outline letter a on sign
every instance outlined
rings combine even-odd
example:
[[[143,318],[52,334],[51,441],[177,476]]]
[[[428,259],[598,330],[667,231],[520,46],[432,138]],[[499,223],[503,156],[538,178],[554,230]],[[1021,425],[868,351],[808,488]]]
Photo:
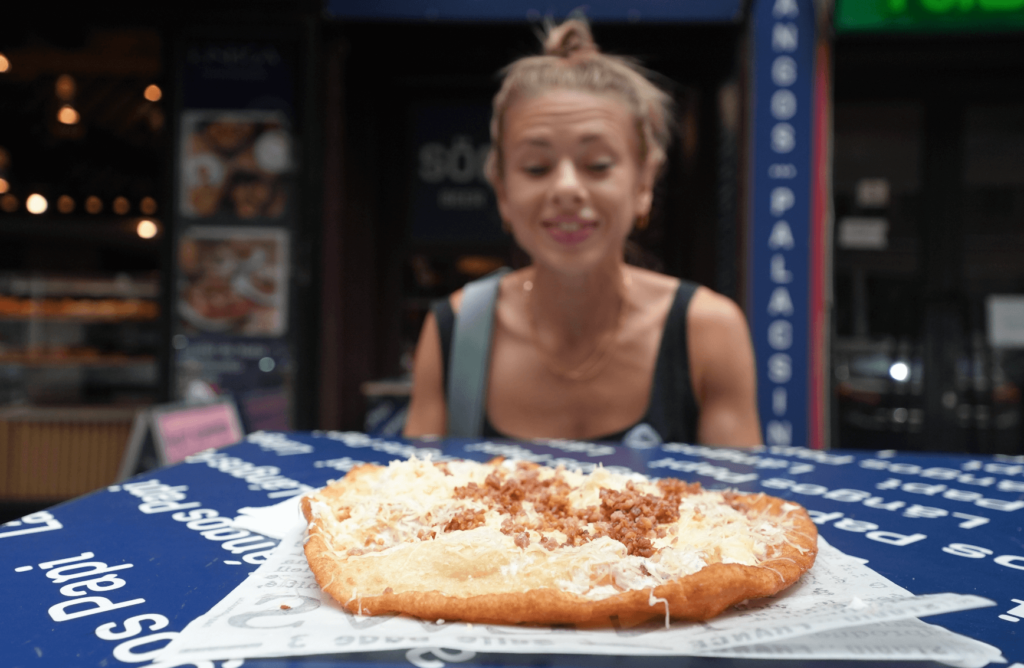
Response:
[[[771,232],[768,243],[770,249],[774,250],[785,249],[792,249],[794,246],[794,239],[792,231],[787,221],[783,220],[779,220],[774,225]]]

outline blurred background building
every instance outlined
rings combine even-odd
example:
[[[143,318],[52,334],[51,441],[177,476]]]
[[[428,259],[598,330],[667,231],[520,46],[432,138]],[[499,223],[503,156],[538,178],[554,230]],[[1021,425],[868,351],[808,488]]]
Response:
[[[522,266],[527,260],[502,231],[480,167],[487,150],[489,107],[500,67],[536,49],[542,10],[562,18],[576,4],[453,0],[207,1],[87,10],[71,3],[43,3],[0,24],[0,501],[18,511],[67,498],[113,481],[135,413],[146,406],[226,395],[234,399],[247,429],[400,429],[413,345],[430,302],[501,265]],[[1024,91],[1024,2],[1016,0],[700,0],[678,3],[605,1],[587,5],[598,43],[613,52],[636,55],[661,78],[678,103],[678,131],[650,226],[630,239],[629,261],[702,283],[737,300],[748,312],[758,357],[761,414],[769,444],[1024,454],[1021,389],[1024,379]]]

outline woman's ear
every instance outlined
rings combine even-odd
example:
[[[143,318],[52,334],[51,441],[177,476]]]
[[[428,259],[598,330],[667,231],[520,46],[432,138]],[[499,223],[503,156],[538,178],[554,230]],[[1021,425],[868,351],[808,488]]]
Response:
[[[638,214],[642,216],[650,214],[653,200],[653,189],[656,178],[661,165],[661,161],[658,154],[652,151],[648,156],[641,167],[638,180],[635,207]]]
[[[506,209],[507,209],[507,200],[505,186],[500,176],[497,176],[490,181],[495,193],[497,206],[502,220],[509,220]]]
[[[505,188],[501,171],[498,167],[497,161],[500,159],[496,150],[492,147],[486,158],[484,166],[484,174],[487,181],[494,190],[499,211],[502,220],[507,220],[506,209],[507,202]]]

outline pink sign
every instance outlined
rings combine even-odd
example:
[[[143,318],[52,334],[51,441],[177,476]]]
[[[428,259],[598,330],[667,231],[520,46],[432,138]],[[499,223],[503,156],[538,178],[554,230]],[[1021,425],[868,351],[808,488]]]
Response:
[[[231,405],[226,402],[207,406],[199,406],[162,414],[156,416],[157,428],[163,447],[166,463],[176,463],[188,456],[204,450],[233,444],[242,440],[244,436],[235,411]]]

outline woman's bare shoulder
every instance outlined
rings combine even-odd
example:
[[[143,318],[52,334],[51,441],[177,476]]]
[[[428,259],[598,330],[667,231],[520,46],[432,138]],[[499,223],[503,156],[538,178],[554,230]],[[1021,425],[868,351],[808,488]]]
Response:
[[[526,269],[520,269],[505,274],[501,279],[501,293],[499,293],[499,299],[514,286],[521,287],[523,282]],[[460,309],[464,290],[460,288],[449,295],[449,302],[454,313],[458,313]]]
[[[727,329],[731,330],[738,328],[740,332],[747,333],[747,324],[745,316],[742,310],[735,301],[704,286],[699,286],[693,296],[688,313],[688,322],[691,326],[716,330]]]

